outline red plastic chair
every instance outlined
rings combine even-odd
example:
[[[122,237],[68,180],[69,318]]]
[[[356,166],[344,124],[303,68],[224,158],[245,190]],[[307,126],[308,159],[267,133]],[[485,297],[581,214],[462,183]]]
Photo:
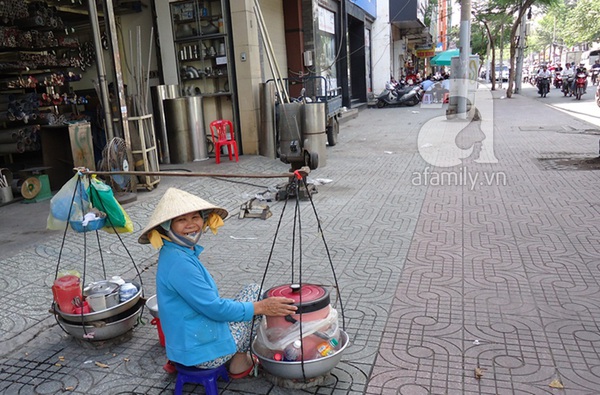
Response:
[[[228,149],[229,160],[233,160],[232,151],[235,153],[235,161],[238,162],[238,149],[232,122],[228,120],[216,120],[210,123],[210,128],[216,156],[216,163],[219,164],[220,162],[221,147],[225,145]],[[228,139],[227,135],[228,131],[230,136]]]

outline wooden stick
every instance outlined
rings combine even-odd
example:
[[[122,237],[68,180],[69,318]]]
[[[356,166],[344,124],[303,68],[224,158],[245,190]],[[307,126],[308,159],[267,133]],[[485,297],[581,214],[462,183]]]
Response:
[[[83,168],[75,168],[74,170],[83,174],[109,175],[122,175],[145,176],[167,176],[190,177],[210,177],[233,178],[287,178],[296,177],[295,173],[263,174],[232,174],[210,173],[185,172],[177,171],[166,171],[148,172],[140,171],[96,171]],[[301,176],[306,177],[310,172],[310,168],[305,166],[298,170]]]

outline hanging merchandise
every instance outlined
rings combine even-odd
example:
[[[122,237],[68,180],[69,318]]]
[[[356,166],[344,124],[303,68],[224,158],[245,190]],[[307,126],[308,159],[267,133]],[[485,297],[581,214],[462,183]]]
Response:
[[[61,224],[64,230],[52,291],[53,296],[52,311],[59,326],[67,333],[77,338],[92,341],[106,340],[119,337],[132,329],[139,321],[144,307],[143,290],[141,275],[133,259],[120,236],[116,235],[130,258],[137,275],[133,278],[123,278],[115,273],[108,275],[99,235],[97,231],[101,229],[114,233],[129,232],[133,231],[133,225],[129,217],[114,197],[111,188],[94,176],[90,180],[88,175],[82,173],[88,169],[79,169],[76,175],[66,183],[51,201],[48,228],[57,230]],[[62,253],[68,233],[69,226],[79,234],[77,241],[83,244],[82,275],[72,269],[68,270],[60,270]],[[87,239],[86,234],[91,231],[96,231],[96,238],[103,280],[86,283],[86,273],[89,273],[87,254]],[[119,261],[117,266],[123,267]],[[99,273],[98,269],[91,272]]]
[[[50,212],[47,221],[47,228],[51,230],[62,230],[68,225],[68,221],[72,219],[83,218],[84,214],[88,212],[90,205],[89,198],[87,192],[90,183],[78,173],[69,180],[50,201]]]
[[[297,308],[296,313],[283,317],[264,317],[259,324],[256,336],[251,345],[252,352],[258,357],[264,369],[274,377],[293,380],[303,380],[308,385],[315,382],[315,378],[327,375],[340,361],[343,353],[349,343],[349,338],[345,330],[345,323],[343,315],[343,306],[333,264],[314,204],[305,177],[297,170],[288,185],[287,196],[295,196],[296,204],[294,212],[294,234],[298,241],[292,240],[291,253],[291,283],[272,287],[264,293],[263,297],[286,297],[294,300],[294,304]],[[319,235],[321,236],[332,273],[342,318],[342,327],[339,326],[337,309],[332,306],[329,290],[322,285],[302,283],[303,262],[300,199],[300,185],[305,189],[315,216]],[[277,238],[276,232],[263,278],[264,283]],[[289,200],[285,200],[278,227],[281,223]],[[295,272],[296,245],[298,260],[298,273]]]
[[[115,197],[112,188],[97,178],[96,175],[92,175],[88,192],[92,205],[106,214],[107,218],[106,225],[107,231],[113,228],[120,233],[129,232],[133,232],[133,225],[131,220]]]

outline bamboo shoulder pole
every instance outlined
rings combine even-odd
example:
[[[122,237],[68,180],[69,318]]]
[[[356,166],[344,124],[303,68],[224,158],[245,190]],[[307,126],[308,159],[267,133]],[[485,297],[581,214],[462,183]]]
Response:
[[[175,171],[158,171],[154,172],[136,171],[96,171],[83,168],[74,168],[75,171],[85,175],[121,175],[144,176],[162,176],[189,177],[209,177],[232,178],[279,178],[306,177],[310,172],[310,168],[305,166],[295,172],[289,173],[256,174],[258,173],[244,174],[210,173],[187,172]]]

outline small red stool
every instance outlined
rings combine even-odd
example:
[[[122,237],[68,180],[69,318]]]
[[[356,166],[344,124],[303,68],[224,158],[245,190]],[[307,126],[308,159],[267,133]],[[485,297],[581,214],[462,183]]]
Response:
[[[218,395],[218,390],[217,381],[219,377],[226,381],[230,380],[226,367],[223,365],[213,369],[202,369],[186,366],[176,363],[175,364],[177,371],[177,376],[174,394],[178,395],[182,394],[184,385],[186,383],[200,384],[204,386],[206,395]]]

